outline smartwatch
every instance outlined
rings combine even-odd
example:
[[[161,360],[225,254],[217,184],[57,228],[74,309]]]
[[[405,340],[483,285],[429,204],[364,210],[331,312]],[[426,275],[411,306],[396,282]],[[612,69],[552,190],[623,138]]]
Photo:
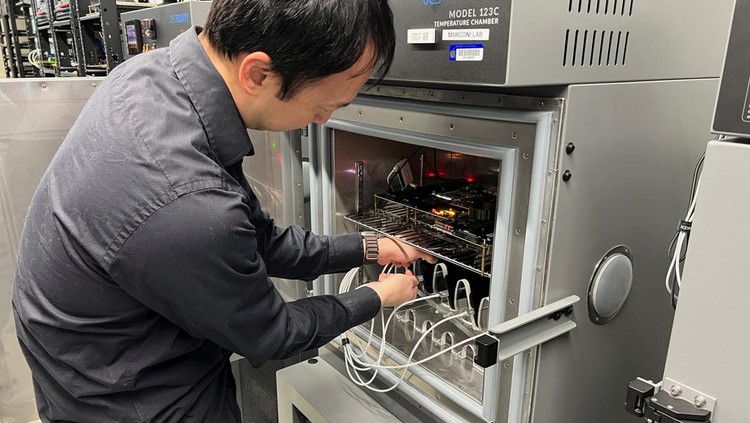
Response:
[[[379,236],[376,232],[362,232],[364,243],[364,264],[370,264],[377,263],[379,256],[379,246],[378,242]]]

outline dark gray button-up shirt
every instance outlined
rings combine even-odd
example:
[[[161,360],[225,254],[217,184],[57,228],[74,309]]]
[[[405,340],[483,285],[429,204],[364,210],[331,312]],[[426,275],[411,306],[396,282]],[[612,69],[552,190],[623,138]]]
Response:
[[[367,288],[342,295],[316,297],[285,304],[267,277],[310,279],[362,264],[362,239],[356,234],[331,237],[314,235],[298,227],[278,228],[262,209],[241,172],[242,159],[254,151],[228,89],[200,45],[195,28],[176,38],[169,48],[142,54],[119,66],[92,96],[53,160],[33,198],[21,242],[13,301],[19,340],[32,370],[39,412],[44,421],[107,422],[240,422],[228,357],[234,352],[244,355],[254,366],[322,345],[340,333],[375,316],[381,304],[376,292]]]

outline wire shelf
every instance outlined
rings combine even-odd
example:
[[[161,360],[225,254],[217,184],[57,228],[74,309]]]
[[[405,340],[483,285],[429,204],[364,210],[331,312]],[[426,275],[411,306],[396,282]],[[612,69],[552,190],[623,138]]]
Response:
[[[376,196],[376,208],[359,213],[346,216],[347,220],[363,228],[394,238],[445,261],[487,277],[491,276],[492,243],[483,238],[479,243],[476,236],[468,233],[464,234],[445,229],[445,225],[448,219],[437,214],[428,212],[378,196]],[[469,236],[475,237],[470,241]]]

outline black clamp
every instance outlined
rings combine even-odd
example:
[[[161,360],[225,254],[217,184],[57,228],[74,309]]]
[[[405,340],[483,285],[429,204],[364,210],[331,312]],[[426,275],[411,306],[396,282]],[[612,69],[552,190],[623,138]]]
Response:
[[[488,335],[484,335],[476,339],[475,343],[477,348],[476,354],[474,358],[474,362],[483,368],[487,368],[497,363],[498,355],[498,339]]]
[[[679,230],[682,232],[689,233],[691,230],[692,226],[692,222],[683,220],[681,220],[679,226]]]
[[[644,418],[649,422],[658,423],[686,423],[697,422],[710,423],[711,411],[696,407],[691,403],[683,399],[672,397],[668,392],[661,390],[656,393],[656,385],[639,378],[629,383],[626,398],[625,407],[627,412],[636,416]]]

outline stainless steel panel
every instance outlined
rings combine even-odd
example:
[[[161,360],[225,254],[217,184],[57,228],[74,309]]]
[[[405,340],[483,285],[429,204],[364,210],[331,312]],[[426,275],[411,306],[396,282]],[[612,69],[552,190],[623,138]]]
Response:
[[[734,0],[553,0],[465,0],[460,2],[438,1],[394,1],[390,3],[394,10],[397,35],[396,60],[387,79],[398,85],[431,86],[518,87],[583,83],[715,77],[719,76]],[[408,44],[408,29],[435,31],[435,42],[430,44]],[[455,50],[461,46],[465,48],[482,48],[481,60],[456,61]],[[463,30],[462,40],[443,40],[444,30]]]
[[[334,423],[356,421],[362,423],[401,422],[384,407],[364,393],[354,384],[323,360],[312,359],[279,371],[277,375],[278,397],[278,414],[280,423],[293,423],[309,421],[313,423]]]
[[[734,0],[665,0],[656,2],[647,0],[517,0],[513,2],[509,53],[508,86],[565,84],[613,81],[626,81],[713,77],[719,77]],[[606,34],[603,57],[610,51],[609,36],[613,34],[609,64],[605,59],[600,66],[598,57],[591,57],[591,52],[598,56],[602,32]],[[570,31],[567,53],[568,64],[564,67],[566,31]],[[593,30],[600,34],[592,50]],[[625,2],[625,14],[620,13]],[[615,63],[616,51],[620,59]],[[578,42],[574,39],[578,30]],[[588,45],[584,46],[584,34]],[[571,59],[577,59],[574,66]]]
[[[660,380],[673,314],[663,283],[667,266],[666,249],[686,206],[693,167],[711,137],[709,133],[712,106],[718,84],[716,79],[642,83],[571,86],[565,116],[562,146],[572,141],[576,147],[572,155],[560,151],[558,178],[568,169],[573,174],[569,182],[560,182],[549,263],[546,303],[574,294],[586,299],[589,280],[599,259],[615,245],[629,245],[635,260],[633,289],[619,316],[606,325],[598,326],[587,319],[586,303],[577,304],[574,310],[578,327],[568,335],[541,346],[532,421],[540,423],[635,422],[622,408],[627,382],[638,376]]]
[[[37,185],[47,166],[86,102],[100,82],[101,78],[78,78],[74,79],[17,79],[0,81],[0,421],[25,422],[37,419],[30,372],[17,342],[11,309],[11,297],[17,250],[27,209]]]
[[[750,287],[747,276],[750,272],[750,263],[747,259],[747,243],[750,238],[750,229],[746,223],[750,202],[750,144],[744,143],[722,142],[711,142],[708,147],[699,190],[690,241],[685,263],[683,280],[666,363],[665,376],[717,400],[715,411],[710,420],[715,423],[747,422],[748,394],[750,390],[750,368],[747,357],[750,346],[747,329],[750,324],[747,309]]]

